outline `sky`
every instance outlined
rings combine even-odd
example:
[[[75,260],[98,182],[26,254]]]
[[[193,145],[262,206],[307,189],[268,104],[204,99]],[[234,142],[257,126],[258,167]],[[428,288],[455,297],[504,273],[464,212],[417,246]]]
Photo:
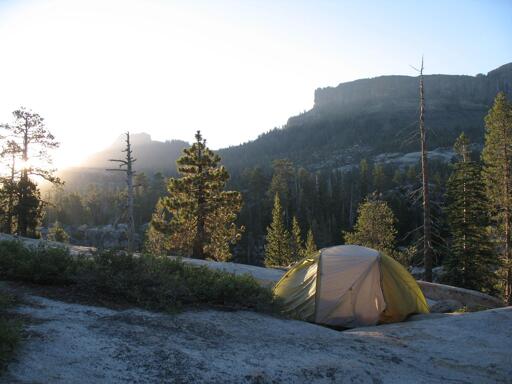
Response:
[[[201,130],[211,148],[216,149],[248,141],[273,128],[283,126],[290,117],[313,107],[315,89],[357,79],[393,74],[416,75],[411,66],[418,65],[423,54],[425,58],[425,73],[468,74],[485,73],[512,60],[512,0],[378,1],[225,0],[209,1],[129,0],[0,0],[0,123],[12,122],[12,111],[23,105],[43,116],[49,129],[62,144],[54,155],[56,165],[62,167],[77,165],[89,155],[109,146],[122,132],[147,132],[156,140],[180,139],[192,142],[195,130]]]

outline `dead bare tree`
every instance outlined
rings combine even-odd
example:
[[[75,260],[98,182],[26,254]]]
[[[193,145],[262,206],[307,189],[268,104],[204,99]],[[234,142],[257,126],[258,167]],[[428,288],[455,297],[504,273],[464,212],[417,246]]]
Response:
[[[111,169],[107,169],[107,171],[116,171],[125,172],[126,176],[127,191],[126,214],[128,222],[128,229],[127,233],[128,237],[128,252],[132,253],[134,250],[134,235],[135,231],[134,216],[134,192],[133,177],[135,173],[133,169],[133,163],[137,160],[132,156],[132,152],[130,140],[130,133],[126,131],[126,140],[125,138],[126,146],[124,150],[122,151],[126,153],[125,159],[109,159],[109,161],[119,163],[119,168]]]
[[[433,253],[432,241],[432,223],[430,203],[429,186],[428,160],[427,151],[427,138],[425,126],[425,111],[424,82],[423,73],[424,67],[423,58],[422,56],[421,65],[419,72],[419,86],[420,106],[419,125],[421,148],[421,160],[422,182],[423,208],[423,259],[425,272],[424,277],[425,281],[431,282],[432,280]]]

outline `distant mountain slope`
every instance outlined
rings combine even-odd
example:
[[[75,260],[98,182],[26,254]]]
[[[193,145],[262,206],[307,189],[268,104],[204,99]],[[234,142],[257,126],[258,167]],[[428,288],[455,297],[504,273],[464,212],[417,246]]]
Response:
[[[90,183],[104,185],[109,184],[118,184],[122,182],[122,174],[115,172],[108,172],[104,170],[107,168],[114,168],[118,165],[109,161],[109,159],[119,159],[123,157],[124,142],[125,138],[122,134],[111,146],[104,150],[93,155],[86,160],[81,167],[77,167],[69,168],[59,172],[59,175],[71,189],[79,189],[85,187]],[[136,159],[135,167],[138,172],[145,172],[150,175],[156,172],[160,172],[166,175],[176,175],[176,160],[181,154],[183,149],[189,146],[187,142],[179,140],[174,140],[162,142],[152,140],[150,135],[146,133],[131,134],[131,141],[133,150],[133,154]]]
[[[356,162],[362,157],[392,152],[408,153],[418,150],[418,141],[414,136],[417,130],[418,108],[418,78],[405,76],[383,76],[377,78],[357,80],[332,87],[316,89],[314,107],[309,111],[289,119],[285,127],[265,133],[253,141],[218,151],[224,162],[232,170],[242,169],[248,166],[260,165],[267,166],[275,158],[290,158],[296,163],[312,169],[337,167]],[[430,129],[429,148],[451,146],[461,131],[465,131],[473,141],[482,142],[484,131],[483,119],[499,90],[512,96],[512,62],[485,74],[475,76],[439,75],[425,75],[426,125]]]
[[[166,173],[175,173],[176,168],[175,163],[184,148],[190,146],[187,142],[179,140],[174,140],[162,142],[152,140],[150,135],[146,133],[137,133],[130,136],[134,157],[137,159],[136,164],[138,169],[144,171],[150,170],[153,171],[160,171]],[[107,160],[114,158],[118,159],[123,157],[122,151],[125,147],[125,136],[121,135],[110,147],[93,155],[84,162],[84,166],[91,168],[112,168],[113,164]]]

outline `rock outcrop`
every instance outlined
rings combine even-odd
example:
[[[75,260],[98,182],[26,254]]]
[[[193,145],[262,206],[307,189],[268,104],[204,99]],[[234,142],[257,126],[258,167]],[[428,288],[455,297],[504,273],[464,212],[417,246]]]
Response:
[[[15,311],[18,315],[31,320],[26,328],[29,336],[21,346],[15,360],[0,378],[0,383],[53,383],[57,384],[106,383],[111,384],[136,383],[395,383],[509,383],[512,372],[510,361],[512,307],[469,314],[441,315],[409,322],[362,328],[341,332],[304,322],[283,319],[247,311],[192,310],[176,314],[157,313],[135,309],[120,310],[62,302],[26,293],[21,304]]]

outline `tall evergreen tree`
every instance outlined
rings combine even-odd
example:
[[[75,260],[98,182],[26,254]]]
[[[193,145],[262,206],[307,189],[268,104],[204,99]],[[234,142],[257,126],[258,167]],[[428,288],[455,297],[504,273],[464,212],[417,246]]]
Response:
[[[386,180],[386,176],[384,170],[384,166],[381,164],[375,164],[373,170],[373,184],[375,188],[375,191],[379,194],[383,192],[385,180]]]
[[[315,243],[313,232],[311,228],[310,227],[307,234],[305,247],[304,252],[304,257],[309,256],[313,254],[317,251],[317,247]]]
[[[295,192],[293,187],[295,175],[293,164],[289,159],[275,159],[272,164],[273,170],[273,174],[269,188],[268,195],[271,200],[277,192],[278,194],[284,211],[285,221],[287,225],[290,223],[290,213],[292,201],[292,196]]]
[[[359,182],[360,198],[361,198],[359,201],[366,198],[366,197],[370,191],[370,173],[368,161],[366,159],[362,159],[360,162],[359,167],[359,175],[360,179]]]
[[[266,243],[265,248],[265,266],[285,266],[290,264],[291,260],[290,235],[284,224],[284,215],[279,196],[276,192],[274,200],[274,206],[272,212],[272,221],[270,225],[267,229]]]
[[[304,251],[303,243],[302,238],[301,231],[297,217],[294,216],[292,220],[292,227],[290,235],[290,239],[291,257],[292,261],[297,261],[301,259],[303,255]]]
[[[493,105],[485,119],[486,132],[485,137],[485,143],[482,155],[484,166],[484,177],[488,194],[493,210],[493,217],[498,225],[499,239],[501,243],[503,264],[504,296],[512,305],[512,238],[511,234],[512,212],[512,105],[506,98],[505,93],[499,92],[496,97]]]
[[[366,199],[358,208],[358,218],[353,232],[345,232],[344,236],[346,244],[354,244],[368,247],[392,255],[395,250],[396,234],[397,232],[395,226],[396,220],[393,212],[385,201],[379,200]]]
[[[499,260],[493,251],[487,230],[489,225],[489,208],[485,192],[485,187],[482,179],[480,166],[470,158],[469,147],[469,141],[465,135],[461,134],[457,140],[454,147],[459,159],[453,166],[453,171],[447,183],[447,213],[451,236],[450,252],[445,263],[446,273],[444,278],[449,284],[494,294],[496,287],[496,268]]]
[[[236,243],[240,239],[242,228],[237,227],[234,223],[241,208],[242,202],[241,193],[223,190],[230,176],[224,167],[219,165],[220,157],[206,147],[206,142],[199,131],[195,135],[196,141],[190,148],[184,149],[182,157],[177,160],[178,168],[181,178],[170,178],[168,186],[168,195],[161,200],[161,214],[153,217],[151,224],[153,228],[170,236],[170,245],[179,253],[201,259],[208,258],[219,260],[226,260],[231,257],[229,245]],[[167,212],[171,217],[170,222],[165,219]]]

